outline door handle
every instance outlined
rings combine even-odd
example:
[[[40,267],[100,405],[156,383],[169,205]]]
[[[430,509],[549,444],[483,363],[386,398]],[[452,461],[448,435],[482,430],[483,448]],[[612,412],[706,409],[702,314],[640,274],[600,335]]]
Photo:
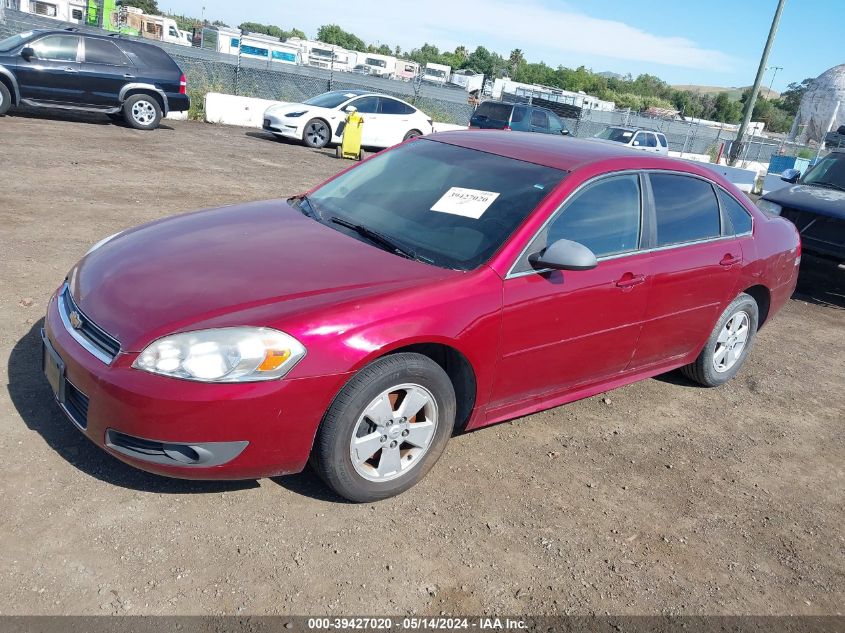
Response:
[[[726,254],[719,263],[724,267],[729,267],[741,262],[743,257],[739,256],[734,256],[731,254]]]
[[[631,273],[626,273],[623,277],[616,281],[616,286],[623,289],[627,288],[631,288],[640,284],[644,283],[646,279],[644,275],[634,275]]]
[[[135,76],[130,74],[125,74],[124,73],[123,78],[128,80],[135,79]]]
[[[64,70],[65,72],[70,73],[77,73],[78,71],[77,69],[70,67],[66,67]]]

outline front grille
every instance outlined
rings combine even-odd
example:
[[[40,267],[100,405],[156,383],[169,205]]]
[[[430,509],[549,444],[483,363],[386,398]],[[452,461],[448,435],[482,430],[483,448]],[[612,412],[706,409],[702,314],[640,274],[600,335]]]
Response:
[[[85,347],[104,362],[110,363],[120,351],[120,343],[98,326],[80,310],[73,300],[69,288],[65,286],[59,298],[59,309],[64,323],[70,333]]]
[[[66,380],[65,387],[65,395],[64,408],[75,424],[83,430],[87,428],[88,416],[89,398],[75,387],[72,383]]]

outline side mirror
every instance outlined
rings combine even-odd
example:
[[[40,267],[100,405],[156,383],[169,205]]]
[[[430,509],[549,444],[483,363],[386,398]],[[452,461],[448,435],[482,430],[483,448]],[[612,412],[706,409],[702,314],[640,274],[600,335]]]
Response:
[[[566,135],[570,135],[570,131],[568,129],[564,128],[560,131],[560,134],[566,136]]]
[[[641,145],[640,141],[636,140],[634,142],[633,140],[632,146],[633,146],[637,147]]]
[[[782,172],[781,176],[781,180],[785,181],[791,184],[797,183],[801,175],[800,171],[796,169],[787,169]]]
[[[595,268],[598,263],[595,254],[587,247],[577,242],[561,239],[553,243],[544,250],[529,256],[529,261],[532,266],[539,269],[546,268],[557,270],[587,270]]]
[[[27,61],[29,61],[36,56],[34,49],[30,47],[25,47],[20,51],[20,56]]]
[[[358,111],[356,110],[358,109],[354,106],[350,105],[344,108],[344,110],[345,112],[350,113]]]

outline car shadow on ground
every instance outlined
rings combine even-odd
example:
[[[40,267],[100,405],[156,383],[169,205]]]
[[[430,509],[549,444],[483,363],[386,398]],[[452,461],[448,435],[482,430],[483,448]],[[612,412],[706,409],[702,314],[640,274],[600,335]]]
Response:
[[[77,123],[105,126],[110,125],[132,129],[122,120],[114,121],[104,114],[79,111],[44,109],[19,106],[9,111],[6,115],[11,117],[50,121]],[[173,131],[173,128],[162,122],[157,129]]]
[[[191,481],[167,478],[141,471],[123,463],[96,446],[83,436],[63,414],[54,400],[51,390],[41,372],[41,344],[40,331],[44,323],[41,318],[15,346],[10,355],[8,366],[9,393],[13,405],[28,428],[38,433],[48,445],[70,464],[92,477],[107,483],[139,491],[172,494],[217,493],[258,487],[256,480],[233,481]],[[21,449],[26,451],[26,442]]]
[[[325,484],[311,467],[307,466],[303,472],[297,474],[280,476],[271,478],[272,481],[288,491],[298,495],[319,501],[338,504],[350,504],[351,502],[336,494]]]

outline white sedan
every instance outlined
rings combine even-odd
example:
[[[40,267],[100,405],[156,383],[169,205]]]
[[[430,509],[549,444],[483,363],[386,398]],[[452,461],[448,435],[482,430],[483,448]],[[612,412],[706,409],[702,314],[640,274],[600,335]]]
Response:
[[[346,108],[353,105],[364,118],[362,133],[362,145],[366,147],[386,148],[412,137],[433,132],[433,120],[414,106],[394,97],[360,90],[328,92],[300,103],[274,105],[267,109],[264,114],[263,129],[277,136],[300,140],[310,147],[321,148],[330,143],[338,143],[342,140],[338,130],[347,115]]]

